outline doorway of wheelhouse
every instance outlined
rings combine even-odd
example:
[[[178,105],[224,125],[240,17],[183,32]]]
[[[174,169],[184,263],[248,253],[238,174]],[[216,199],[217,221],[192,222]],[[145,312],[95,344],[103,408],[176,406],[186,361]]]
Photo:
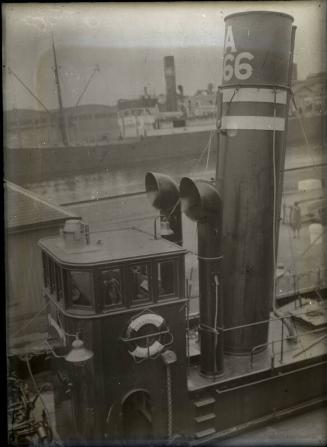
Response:
[[[147,390],[140,389],[128,393],[124,398],[122,402],[122,420],[124,439],[137,440],[141,440],[153,438],[152,412],[150,396]]]

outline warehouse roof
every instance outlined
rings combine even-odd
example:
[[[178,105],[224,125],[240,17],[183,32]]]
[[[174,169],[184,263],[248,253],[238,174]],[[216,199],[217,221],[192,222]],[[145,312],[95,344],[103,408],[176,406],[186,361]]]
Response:
[[[68,218],[79,217],[74,214],[65,210],[64,208],[53,204],[46,201],[35,194],[17,185],[7,181],[5,181],[4,188],[5,206],[4,210],[5,214],[5,226],[7,230],[12,231],[30,230],[41,227],[63,222]]]

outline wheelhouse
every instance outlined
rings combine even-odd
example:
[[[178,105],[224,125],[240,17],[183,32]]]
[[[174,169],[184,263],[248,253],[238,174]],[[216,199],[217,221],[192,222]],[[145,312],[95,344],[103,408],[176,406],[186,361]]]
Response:
[[[184,256],[185,251],[178,246],[162,239],[158,240],[140,231],[130,229],[111,232],[98,233],[96,243],[75,248],[67,248],[58,237],[39,241],[42,252],[44,279],[44,292],[47,298],[64,311],[73,314],[82,314],[107,313],[136,308],[145,304],[152,305],[158,304],[183,297]]]

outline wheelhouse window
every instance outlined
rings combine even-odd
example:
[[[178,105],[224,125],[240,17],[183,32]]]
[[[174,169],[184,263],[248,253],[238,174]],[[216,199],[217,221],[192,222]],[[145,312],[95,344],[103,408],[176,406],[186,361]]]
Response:
[[[81,271],[68,271],[68,288],[70,300],[72,306],[83,307],[89,307],[94,306],[94,297],[93,278],[91,272]]]
[[[56,276],[56,282],[57,296],[57,300],[59,301],[63,300],[64,294],[63,290],[62,273],[61,268],[57,265],[55,266]]]
[[[134,264],[129,267],[131,289],[131,301],[134,303],[150,300],[151,296],[150,277],[150,264]]]
[[[49,260],[50,281],[50,292],[55,295],[56,295],[56,276],[55,263],[50,259]]]
[[[50,283],[50,279],[49,264],[49,260],[48,256],[44,253],[42,253],[43,271],[44,286],[47,287],[49,287]]]
[[[121,274],[120,269],[117,268],[115,269],[106,270],[101,272],[101,285],[102,289],[103,303],[104,307],[113,306],[117,305],[122,304],[122,287]]]
[[[176,262],[172,260],[167,261],[159,262],[158,261],[157,268],[158,293],[159,298],[170,296],[176,296]]]

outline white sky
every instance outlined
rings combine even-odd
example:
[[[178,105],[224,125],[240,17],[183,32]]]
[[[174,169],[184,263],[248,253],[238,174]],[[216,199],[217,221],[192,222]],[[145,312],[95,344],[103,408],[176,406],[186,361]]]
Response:
[[[121,97],[136,96],[142,93],[145,84],[153,92],[164,92],[162,57],[168,54],[175,55],[177,82],[183,84],[186,93],[192,94],[199,88],[205,88],[209,81],[219,85],[221,77],[221,53],[224,35],[224,17],[232,12],[248,10],[275,10],[291,14],[297,27],[295,58],[300,79],[323,69],[325,61],[325,33],[326,1],[305,1],[255,2],[132,3],[48,3],[2,4],[3,14],[3,62],[17,73],[50,109],[57,106],[51,49],[51,32],[55,39],[65,106],[73,106],[97,63],[100,67],[100,73],[96,74],[81,103],[113,104]],[[37,102],[10,76],[5,78],[4,99],[5,108],[38,108]]]

